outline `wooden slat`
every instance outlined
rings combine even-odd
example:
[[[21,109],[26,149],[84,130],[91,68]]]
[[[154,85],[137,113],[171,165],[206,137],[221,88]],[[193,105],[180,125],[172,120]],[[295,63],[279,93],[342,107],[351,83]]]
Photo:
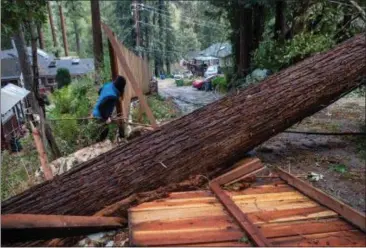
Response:
[[[296,209],[301,208],[305,208],[309,207],[320,206],[316,202],[308,200],[289,200],[285,201],[277,200],[275,201],[260,202],[256,203],[254,202],[250,203],[240,202],[237,204],[238,206],[243,212],[248,213],[262,211],[284,210]]]
[[[135,224],[144,222],[148,221],[165,220],[174,220],[190,218],[194,218],[202,216],[209,218],[215,216],[224,216],[225,214],[224,210],[221,204],[213,206],[211,206],[180,209],[166,209],[151,211],[138,211],[136,212],[129,210],[129,221]]]
[[[219,184],[220,185],[226,184],[236,179],[254,171],[259,169],[263,167],[262,163],[261,162],[258,158],[247,158],[238,162],[239,166],[225,174],[218,177],[213,180],[213,182],[215,182]]]
[[[265,169],[267,168],[265,167],[261,167],[263,168],[260,168],[251,172],[240,177],[225,184],[225,186],[228,185],[238,182],[239,182],[245,179],[255,175]]]
[[[271,185],[271,187],[268,187],[264,185],[260,186],[252,186],[249,188],[243,190],[237,191],[224,191],[231,196],[235,195],[239,195],[258,194],[274,193],[287,192],[295,192],[296,190],[292,187],[286,184],[281,184],[277,185]]]
[[[4,243],[9,242],[11,243],[20,241],[39,240],[45,240],[58,237],[64,237],[85,234],[106,230],[120,228],[123,224],[127,222],[125,219],[114,217],[77,216],[49,215],[18,214],[1,215],[1,224],[2,240]]]
[[[210,184],[210,188],[215,194],[220,201],[225,207],[227,210],[238,223],[241,228],[248,234],[250,238],[256,245],[261,246],[271,246],[270,242],[263,235],[257,227],[252,223],[250,221],[246,215],[240,209],[220,187],[218,183],[219,182],[211,182]]]
[[[237,241],[245,235],[240,228],[232,229],[223,229],[212,227],[211,230],[207,229],[201,229],[175,230],[175,232],[168,232],[170,233],[162,232],[151,233],[143,232],[132,232],[131,239],[131,245],[146,246],[159,245],[181,245],[198,243],[213,242]]]
[[[178,199],[193,198],[197,198],[206,197],[215,196],[209,191],[199,190],[197,191],[179,192],[174,192],[170,193],[167,199]]]
[[[306,195],[327,207],[333,210],[358,227],[365,232],[366,230],[366,215],[356,210],[334,198],[326,194],[322,191],[299,179],[279,168],[276,169],[280,177],[291,185],[293,186]]]
[[[313,234],[322,233],[336,232],[341,231],[347,231],[354,230],[355,227],[342,220],[338,219],[324,220],[325,219],[308,221],[289,222],[278,224],[279,223],[271,224],[265,224],[260,226],[262,233],[268,238],[272,238],[292,236]]]
[[[251,221],[256,224],[281,222],[290,221],[319,218],[324,218],[335,217],[339,215],[337,213],[321,206],[312,206],[314,207],[300,208],[290,209],[278,210],[278,209],[270,211],[260,211],[256,212],[248,213],[248,216]]]
[[[218,242],[214,243],[202,243],[194,244],[184,245],[189,247],[191,246],[202,247],[251,247],[253,246],[249,243],[241,242]]]
[[[330,247],[343,246],[362,246],[362,247],[366,246],[366,239],[365,234],[357,230],[355,231],[345,231],[325,233],[320,234],[304,235],[270,239],[274,246],[284,246],[288,247],[295,246],[313,246],[322,247],[326,246]]]

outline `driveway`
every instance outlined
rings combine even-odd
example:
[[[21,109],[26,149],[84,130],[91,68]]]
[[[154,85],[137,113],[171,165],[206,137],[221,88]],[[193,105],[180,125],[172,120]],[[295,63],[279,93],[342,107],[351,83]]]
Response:
[[[197,109],[217,100],[224,96],[221,94],[211,92],[200,91],[195,88],[191,86],[185,86],[177,87],[174,79],[165,79],[158,81],[158,87],[159,93],[162,97],[167,98],[171,97],[180,109],[183,114],[187,114]]]

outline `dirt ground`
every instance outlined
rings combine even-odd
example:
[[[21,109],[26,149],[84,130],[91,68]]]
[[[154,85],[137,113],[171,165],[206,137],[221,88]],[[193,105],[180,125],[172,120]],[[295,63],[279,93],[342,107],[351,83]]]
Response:
[[[307,175],[312,172],[324,175],[322,180],[311,182],[313,186],[317,187],[340,200],[361,211],[366,212],[366,136],[351,137],[347,136],[326,136],[282,133],[267,141],[256,149],[257,156],[269,167],[278,166],[290,171],[292,174],[300,176],[309,181]],[[341,99],[314,115],[305,119],[299,124],[292,127],[291,130],[309,131],[338,132],[359,132],[366,131],[365,122],[365,98],[359,97],[346,97]]]

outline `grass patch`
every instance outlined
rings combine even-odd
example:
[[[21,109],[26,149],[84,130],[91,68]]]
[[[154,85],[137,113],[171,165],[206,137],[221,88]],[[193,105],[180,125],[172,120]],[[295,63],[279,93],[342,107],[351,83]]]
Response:
[[[38,154],[33,142],[33,138],[32,135],[28,135],[20,140],[23,147],[22,151],[18,153],[11,153],[8,151],[3,151],[1,161],[1,193],[2,201],[10,197],[20,193],[27,189],[35,184],[35,172],[39,167],[39,163]]]
[[[165,99],[158,95],[153,95],[155,96],[148,96],[147,99],[148,104],[151,109],[156,120],[160,121],[160,122],[169,120],[180,116],[180,112],[179,111],[171,99]],[[139,104],[140,103],[136,104],[132,110],[132,118],[134,122],[138,122],[139,112]],[[149,124],[149,122],[147,118],[145,113],[143,113],[142,119],[142,123]]]
[[[344,164],[331,164],[330,166],[330,170],[331,168],[332,170],[342,174],[346,173],[348,171],[346,165]]]

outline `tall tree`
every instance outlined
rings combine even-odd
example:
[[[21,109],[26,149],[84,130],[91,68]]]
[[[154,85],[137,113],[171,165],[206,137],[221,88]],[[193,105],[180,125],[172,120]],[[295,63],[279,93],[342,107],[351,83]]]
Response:
[[[241,6],[240,21],[240,54],[238,70],[238,75],[242,77],[247,75],[249,71],[250,67],[251,54],[252,42],[252,8],[249,8]]]
[[[100,75],[103,65],[103,49],[102,36],[101,25],[100,14],[99,1],[97,0],[90,0],[91,6],[92,23],[93,43],[94,58],[94,62],[96,73],[96,75]],[[99,77],[97,76],[95,80],[99,82]]]
[[[53,43],[53,45],[55,48],[58,47],[58,43],[56,34],[55,29],[53,18],[53,15],[51,6],[51,2],[49,1],[48,0],[47,4],[49,19],[50,26],[52,35]]]
[[[67,11],[66,14],[68,20],[70,20],[73,26],[73,33],[75,38],[75,42],[76,52],[80,57],[81,55],[81,41],[80,32],[81,34],[80,21],[82,19],[84,19],[87,14],[85,10],[83,2],[79,1],[69,1],[65,2],[65,7]]]
[[[263,31],[264,33],[265,19],[265,7],[264,5],[260,3],[256,3],[253,7],[253,45],[252,49],[254,50],[258,48],[259,44],[262,39]]]
[[[44,115],[42,109],[40,108],[40,104],[38,96],[38,80],[32,72],[32,67],[26,45],[23,28],[26,24],[28,32],[29,30],[30,32],[32,44],[33,58],[38,58],[37,57],[37,32],[35,22],[44,23],[46,19],[46,1],[42,0],[32,1],[23,1],[19,2],[8,0],[2,2],[3,6],[2,11],[2,15],[6,16],[2,24],[6,31],[10,33],[14,37],[14,41],[18,54],[19,62],[23,77],[25,88],[31,92],[30,97],[30,103],[33,114],[38,114],[40,118],[40,126],[44,131]],[[46,135],[50,145],[52,148],[53,146],[52,153],[55,159],[60,156],[57,145],[55,141],[50,128],[49,127],[48,132],[43,132],[43,140]],[[38,64],[36,59],[33,63],[35,70],[36,66],[38,72]]]
[[[65,22],[65,18],[63,12],[63,8],[62,3],[61,1],[58,5],[59,11],[60,20],[62,32],[63,43],[64,47],[64,52],[65,56],[68,56],[69,54],[68,44],[67,37],[66,27]]]
[[[40,49],[45,49],[44,37],[42,28],[42,24],[38,24],[37,26],[37,30],[39,41],[39,45]]]
[[[276,9],[275,7],[276,12],[275,19],[275,23],[274,38],[277,39],[283,39],[285,38],[286,28],[285,9],[285,4],[286,4],[284,0],[277,0],[276,3]]]

